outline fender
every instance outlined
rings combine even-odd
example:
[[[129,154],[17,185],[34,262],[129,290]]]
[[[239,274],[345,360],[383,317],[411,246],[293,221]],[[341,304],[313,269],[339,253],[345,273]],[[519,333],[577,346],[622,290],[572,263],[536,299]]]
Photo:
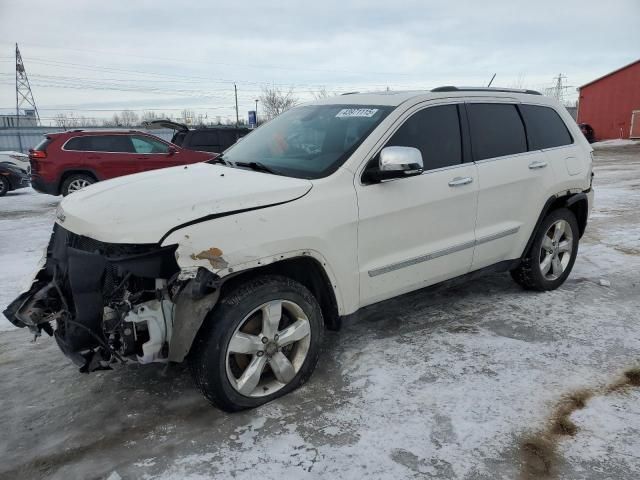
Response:
[[[78,174],[88,174],[94,177],[98,181],[102,181],[105,179],[100,175],[92,168],[80,164],[72,166],[64,168],[66,169],[58,176],[56,183],[59,185],[58,189],[59,191],[65,178],[71,175]]]
[[[186,280],[195,278],[201,266],[214,274],[223,281],[227,277],[243,272],[275,264],[284,260],[300,257],[310,257],[318,261],[325,273],[332,287],[338,310],[341,315],[344,310],[344,304],[341,291],[338,287],[337,279],[329,263],[321,253],[311,249],[297,250],[273,254],[245,262],[235,263],[230,259],[223,256],[221,251],[215,247],[198,253],[185,251],[186,244],[178,245],[176,255],[181,270],[179,280]],[[189,258],[188,264],[184,259]]]
[[[566,196],[568,192],[557,193],[548,199],[542,209],[534,228],[521,256],[521,259],[525,257],[532,245],[537,231],[540,225],[546,216],[555,204],[558,207],[569,207],[581,201],[589,202],[588,201],[587,193],[591,190],[590,189],[569,195],[571,196]]]

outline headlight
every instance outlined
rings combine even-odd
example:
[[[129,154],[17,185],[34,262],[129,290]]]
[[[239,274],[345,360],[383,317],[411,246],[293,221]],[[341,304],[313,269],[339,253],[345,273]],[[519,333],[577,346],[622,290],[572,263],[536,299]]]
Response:
[[[61,206],[58,206],[56,210],[56,219],[61,223],[65,222],[66,216],[64,213],[64,211]]]

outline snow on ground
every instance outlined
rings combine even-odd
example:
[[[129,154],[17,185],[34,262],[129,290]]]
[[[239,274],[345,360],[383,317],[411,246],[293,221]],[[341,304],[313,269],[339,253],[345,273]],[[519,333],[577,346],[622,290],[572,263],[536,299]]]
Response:
[[[632,146],[640,144],[640,141],[636,140],[628,139],[614,139],[610,140],[606,140],[592,143],[592,145],[595,149],[611,147],[617,147]]]
[[[2,370],[0,422],[7,434],[0,438],[0,478],[105,478],[115,472],[124,479],[195,480],[212,478],[263,479],[377,478],[512,479],[520,478],[522,441],[544,430],[559,400],[567,393],[612,383],[627,369],[640,363],[640,148],[625,146],[596,153],[596,209],[567,284],[552,293],[523,292],[503,273],[447,289],[423,290],[364,310],[339,333],[328,333],[317,371],[302,389],[258,409],[231,415],[211,408],[197,392],[183,367],[129,367],[82,376],[60,353],[52,340],[44,338],[33,345],[25,332],[14,329],[0,334],[0,366]],[[640,466],[640,388],[595,397],[570,417],[579,429],[575,436],[557,436],[551,477],[577,479],[636,479]],[[20,276],[29,272],[49,234],[55,199],[27,193],[13,210],[32,210],[31,214],[10,219],[0,210],[0,261],[12,263],[13,281],[0,280],[0,296],[10,299]],[[18,247],[5,254],[5,238]],[[15,251],[28,252],[23,266]]]
[[[0,313],[8,303],[16,297],[34,270],[49,240],[54,219],[55,209],[59,201],[58,197],[38,194],[32,188],[11,191],[4,197],[0,199],[0,263],[2,270],[0,277]],[[0,314],[0,331],[15,328]]]

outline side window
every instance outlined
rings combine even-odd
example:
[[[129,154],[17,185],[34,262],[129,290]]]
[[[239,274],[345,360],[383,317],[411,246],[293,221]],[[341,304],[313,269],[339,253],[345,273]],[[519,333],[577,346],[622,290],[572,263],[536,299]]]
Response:
[[[549,107],[529,105],[519,105],[527,130],[530,150],[536,150],[573,144],[573,140],[564,122],[555,110]]]
[[[148,137],[133,136],[131,139],[135,152],[141,154],[161,154],[168,153],[168,146],[162,142]]]
[[[109,153],[135,153],[129,135],[91,135],[91,136],[79,137],[83,139],[82,150]]]
[[[90,137],[86,137],[80,136],[82,137],[75,137],[68,140],[64,146],[64,150],[75,151],[87,151],[88,144],[87,139]]]
[[[467,109],[470,126],[473,152],[476,160],[480,160],[527,152],[527,144],[524,126],[515,105],[511,104],[489,104],[471,103],[467,105]]]
[[[435,169],[455,165],[462,163],[462,147],[458,109],[456,105],[445,105],[426,108],[412,115],[393,135],[385,146],[402,146],[415,147],[421,151],[425,170]]]
[[[195,147],[202,146],[215,146],[219,145],[219,137],[218,132],[214,131],[193,131],[191,139],[191,145]]]

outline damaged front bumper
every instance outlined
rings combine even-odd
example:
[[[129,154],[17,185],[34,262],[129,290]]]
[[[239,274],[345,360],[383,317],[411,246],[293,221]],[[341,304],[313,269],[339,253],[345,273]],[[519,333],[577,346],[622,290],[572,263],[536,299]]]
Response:
[[[154,244],[108,244],[75,234],[56,224],[44,260],[29,289],[17,297],[4,311],[4,315],[17,327],[26,327],[38,337],[42,331],[54,336],[61,350],[84,371],[107,368],[115,361],[130,358],[142,363],[180,361],[184,358],[206,313],[195,307],[205,299],[209,310],[217,299],[212,273],[199,272],[193,280],[183,281],[178,279],[180,271],[175,259],[175,245],[164,247]],[[194,326],[176,328],[177,312],[186,312],[181,316],[202,314]],[[184,318],[178,324],[185,325],[191,319]]]

